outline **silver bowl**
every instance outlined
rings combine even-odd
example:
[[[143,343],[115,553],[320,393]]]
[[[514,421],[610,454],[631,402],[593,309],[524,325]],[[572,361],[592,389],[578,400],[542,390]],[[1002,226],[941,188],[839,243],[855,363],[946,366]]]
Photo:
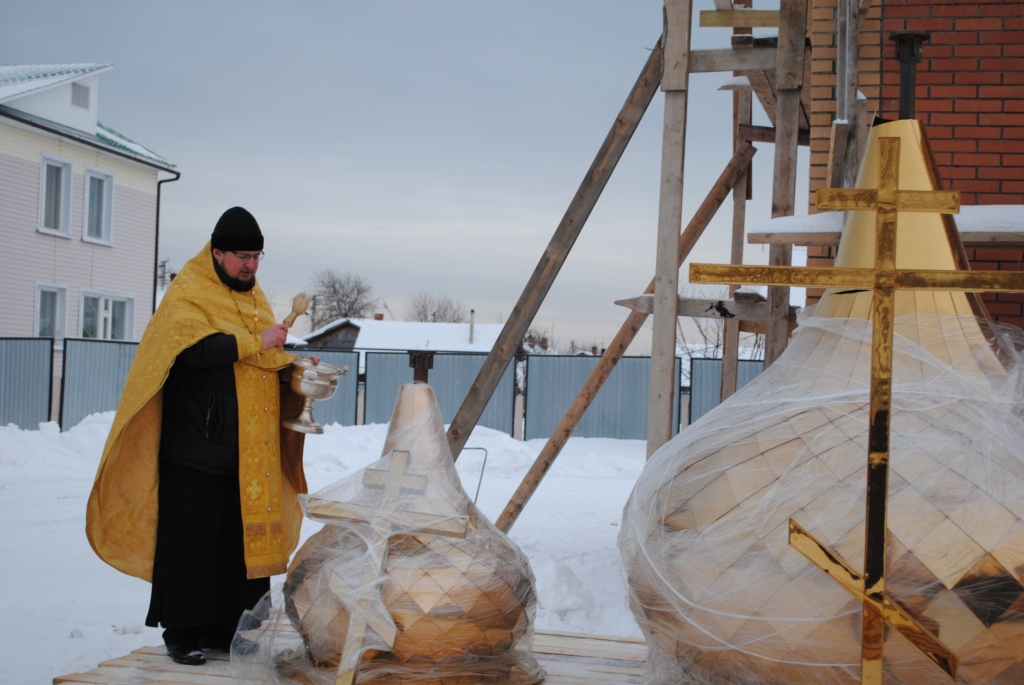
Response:
[[[324,428],[314,420],[312,413],[314,401],[330,399],[334,394],[338,385],[338,377],[348,374],[348,367],[339,367],[323,362],[315,364],[307,358],[298,358],[292,361],[293,368],[291,373],[290,386],[295,393],[304,398],[303,410],[295,417],[282,421],[282,426],[302,433],[323,434]]]

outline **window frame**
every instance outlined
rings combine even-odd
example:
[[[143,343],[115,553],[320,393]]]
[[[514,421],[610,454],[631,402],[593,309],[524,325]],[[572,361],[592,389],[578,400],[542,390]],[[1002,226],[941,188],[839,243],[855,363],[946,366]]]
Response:
[[[80,313],[79,332],[81,338],[100,340],[134,341],[135,297],[130,295],[92,290],[82,290],[80,300]],[[111,338],[111,327],[113,319],[113,302],[125,302],[125,309],[124,338]],[[86,335],[86,299],[94,298],[99,300],[97,328],[97,335],[93,336]],[[109,301],[111,306],[108,310],[103,307],[104,301]],[[105,323],[110,325],[104,326]]]
[[[70,237],[70,227],[72,175],[73,167],[70,161],[44,154],[41,158],[40,169],[40,185],[38,223],[37,230],[42,233],[68,238]],[[58,193],[59,215],[56,227],[46,227],[49,182],[47,170],[50,166],[60,168],[62,172]]]
[[[113,245],[112,228],[113,224],[112,220],[114,181],[113,175],[98,169],[87,167],[84,176],[84,195],[82,225],[82,241],[104,245]],[[102,198],[101,199],[100,236],[96,237],[89,234],[92,205],[91,196],[91,183],[94,178],[103,182]]]
[[[58,350],[63,348],[63,341],[66,336],[67,320],[68,287],[60,284],[37,282],[35,291],[34,337],[52,337]],[[41,333],[43,293],[55,293],[56,299],[54,310],[53,336],[45,336]]]

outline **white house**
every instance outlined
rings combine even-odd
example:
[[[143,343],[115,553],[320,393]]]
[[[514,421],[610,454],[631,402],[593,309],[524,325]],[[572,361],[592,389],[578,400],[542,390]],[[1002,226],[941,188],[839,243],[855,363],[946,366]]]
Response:
[[[118,340],[139,340],[155,305],[160,187],[163,182],[176,180],[180,175],[172,163],[98,121],[99,76],[113,68],[111,64],[0,65],[0,265],[0,337],[54,337],[59,350],[63,337],[77,337]]]

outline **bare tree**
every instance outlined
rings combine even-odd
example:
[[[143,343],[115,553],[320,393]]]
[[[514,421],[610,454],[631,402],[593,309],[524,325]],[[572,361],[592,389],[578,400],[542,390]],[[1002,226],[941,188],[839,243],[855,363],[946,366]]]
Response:
[[[341,318],[364,318],[372,315],[374,307],[371,284],[364,277],[352,272],[338,273],[328,268],[318,272],[314,277],[311,291],[314,298],[314,305],[311,309],[311,324],[314,329]]]
[[[462,323],[468,319],[468,313],[465,305],[461,302],[453,299],[446,295],[434,295],[421,291],[410,298],[407,310],[407,316],[410,321],[429,322]]]

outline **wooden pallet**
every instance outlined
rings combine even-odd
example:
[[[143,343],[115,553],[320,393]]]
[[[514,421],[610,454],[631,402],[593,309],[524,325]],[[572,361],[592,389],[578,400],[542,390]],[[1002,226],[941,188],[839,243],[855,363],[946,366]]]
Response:
[[[644,640],[572,633],[536,631],[534,642],[534,654],[546,672],[543,685],[609,685],[638,684],[642,682],[647,650]],[[104,662],[90,672],[70,674],[54,678],[53,684],[132,685],[241,685],[242,681],[233,676],[227,653],[209,652],[204,666],[187,666],[174,663],[161,646],[140,648],[125,656]]]

